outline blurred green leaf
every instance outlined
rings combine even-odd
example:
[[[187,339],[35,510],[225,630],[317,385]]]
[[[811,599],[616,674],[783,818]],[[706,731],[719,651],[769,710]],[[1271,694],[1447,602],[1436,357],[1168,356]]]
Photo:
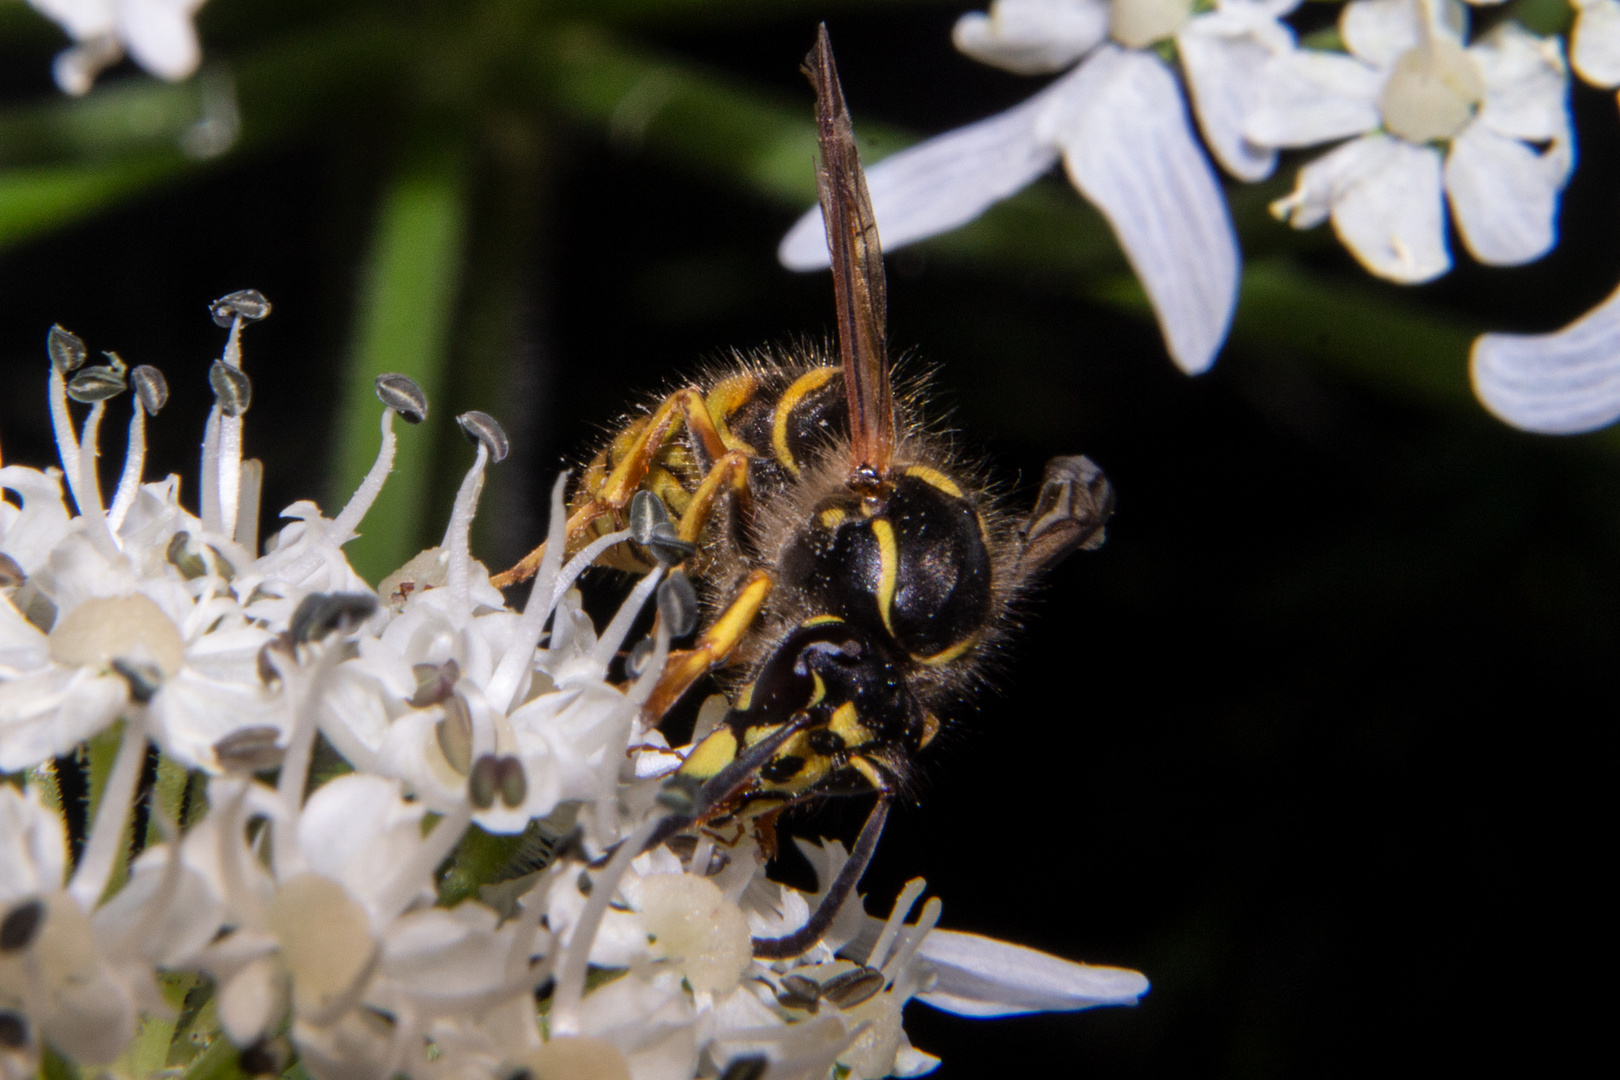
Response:
[[[412,148],[382,197],[366,261],[357,310],[354,341],[338,416],[336,503],[355,489],[377,456],[381,407],[372,389],[375,376],[392,371],[410,376],[421,386],[429,401],[429,418],[416,428],[396,422],[397,448],[392,477],[363,522],[361,536],[345,548],[353,567],[373,583],[404,563],[427,543],[422,520],[433,465],[431,451],[438,433],[455,421],[443,407],[450,329],[458,288],[467,209],[468,179],[464,149],[452,141],[434,138]]]
[[[187,162],[177,153],[164,153],[116,163],[0,170],[0,249],[74,223],[171,178],[186,169]]]

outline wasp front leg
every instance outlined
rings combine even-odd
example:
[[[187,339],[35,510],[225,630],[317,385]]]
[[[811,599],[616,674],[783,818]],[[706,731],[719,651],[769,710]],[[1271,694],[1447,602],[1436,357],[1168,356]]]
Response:
[[[774,584],[770,575],[762,570],[756,570],[745,581],[726,608],[703,634],[692,649],[671,652],[658,682],[642,710],[643,722],[649,726],[655,726],[689,688],[705,675],[726,663],[755,622]]]
[[[609,515],[617,521],[647,477],[657,455],[679,434],[681,421],[689,431],[702,468],[710,471],[727,453],[701,392],[691,387],[670,394],[612,455],[611,468],[603,477],[586,476],[583,487],[588,497],[571,512],[566,525],[567,546],[571,549],[597,519]],[[544,542],[512,567],[490,580],[499,589],[531,579],[538,570],[547,546]]]

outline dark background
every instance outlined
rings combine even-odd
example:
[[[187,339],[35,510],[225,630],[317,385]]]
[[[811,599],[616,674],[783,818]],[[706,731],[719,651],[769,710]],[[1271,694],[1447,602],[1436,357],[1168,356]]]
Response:
[[[1120,496],[1107,547],[1061,566],[1029,612],[998,687],[932,751],[921,803],[898,812],[866,885],[878,914],[906,879],[921,874],[945,902],[944,925],[1147,973],[1154,986],[1139,1008],[980,1022],[909,1008],[912,1041],[946,1060],[941,1075],[1327,1076],[1522,1065],[1549,1070],[1596,1046],[1595,971],[1609,957],[1613,902],[1598,886],[1610,843],[1620,482],[1613,456],[1589,442],[1519,435],[1477,410],[1438,413],[1286,354],[1227,350],[1211,374],[1190,380],[1169,365],[1153,326],[1081,300],[1061,279],[967,268],[904,251],[890,256],[891,344],[933,371],[933,402],[1019,502],[1052,454],[1086,452],[1106,467]],[[266,512],[324,491],[334,405],[371,200],[396,143],[386,114],[343,125],[0,256],[0,433],[7,463],[49,463],[42,342],[52,321],[168,373],[174,400],[153,426],[149,476],[177,470],[194,490],[209,361],[222,343],[204,304],[233,288],[261,288],[277,309],[245,342],[255,389],[246,449],[267,461]],[[508,424],[518,448],[486,513],[480,555],[501,566],[539,537],[548,485],[634,398],[728,351],[831,331],[830,283],[778,269],[773,250],[793,215],[564,124],[543,124],[534,160],[544,195],[527,224],[526,329],[512,394],[481,406]],[[1577,88],[1583,162],[1565,202],[1563,247],[1534,268],[1487,272],[1467,262],[1438,284],[1402,293],[1497,329],[1550,329],[1597,302],[1620,275],[1614,98]],[[938,132],[1019,101],[1039,84],[972,64],[949,49],[950,10],[928,9],[831,23],[854,116]],[[658,37],[660,44],[811,101],[795,69],[814,30],[809,19]],[[435,528],[470,454],[457,451],[436,494]],[[817,824],[851,834],[864,808],[833,808]],[[10,95],[46,93],[47,76],[7,74]],[[1315,265],[1355,279],[1349,257],[1325,247]],[[103,441],[116,462],[123,435],[110,422]],[[474,214],[497,212],[493,186]]]

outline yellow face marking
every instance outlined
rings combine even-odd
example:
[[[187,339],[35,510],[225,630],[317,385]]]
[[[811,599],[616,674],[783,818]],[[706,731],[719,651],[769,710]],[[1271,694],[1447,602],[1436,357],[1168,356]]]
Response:
[[[838,374],[840,369],[831,367],[813,369],[792,383],[779,400],[773,417],[772,444],[776,459],[794,476],[800,475],[800,469],[787,443],[787,424],[794,409],[810,394]]]
[[[939,733],[941,726],[939,719],[930,712],[924,715],[922,734],[918,744],[919,749],[927,747]]]
[[[876,596],[879,613],[885,627],[892,637],[894,631],[891,620],[891,610],[897,582],[898,562],[897,544],[892,526],[886,518],[872,518],[871,529],[879,544],[880,564],[880,576]]]
[[[869,741],[870,733],[861,722],[855,704],[847,702],[835,710],[828,724],[828,730],[840,737],[846,747],[859,747]]]
[[[932,666],[940,666],[948,663],[960,657],[972,648],[978,642],[978,634],[973,634],[932,655],[926,656],[918,656],[914,654],[912,658],[924,664]]]
[[[819,673],[812,671],[812,675],[814,682],[814,693],[805,708],[813,707],[818,704],[825,698],[826,692],[826,688],[823,680]]]
[[[841,623],[845,620],[838,616],[829,614],[822,614],[810,618],[803,621],[800,625],[804,628],[813,627],[833,623]]]
[[[829,530],[836,529],[846,519],[847,515],[843,509],[834,507],[823,511],[817,517],[818,524],[823,528]]]
[[[747,711],[751,704],[752,695],[754,691],[754,683],[750,682],[743,687],[737,697],[733,707],[739,711]]]
[[[963,493],[959,486],[943,474],[931,468],[924,466],[913,466],[905,469],[905,475],[919,479],[956,498],[961,498]]]
[[[881,775],[868,759],[856,755],[848,760],[848,764],[861,774],[873,788],[881,791],[885,789],[886,785]]]
[[[717,774],[735,759],[738,747],[736,737],[729,727],[721,726],[704,739],[688,756],[680,770],[681,774],[702,779],[707,779]]]

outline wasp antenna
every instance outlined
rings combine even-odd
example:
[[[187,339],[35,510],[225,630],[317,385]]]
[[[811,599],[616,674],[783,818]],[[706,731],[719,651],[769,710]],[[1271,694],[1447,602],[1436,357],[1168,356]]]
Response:
[[[853,471],[877,480],[886,476],[893,461],[895,421],[886,349],[886,285],[878,230],[824,22],[802,68],[816,90],[820,162],[817,174],[818,193],[828,241],[835,290],[839,343],[850,418]]]

